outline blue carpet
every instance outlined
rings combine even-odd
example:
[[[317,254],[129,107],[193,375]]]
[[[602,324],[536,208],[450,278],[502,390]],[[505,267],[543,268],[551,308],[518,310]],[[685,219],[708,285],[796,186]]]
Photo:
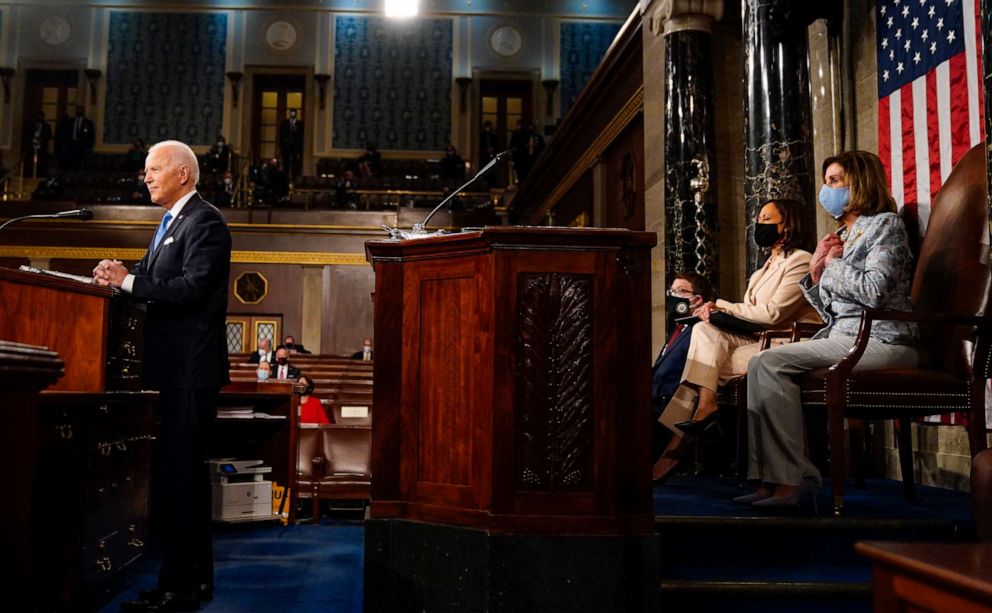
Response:
[[[869,480],[865,489],[847,488],[845,518],[831,518],[829,483],[819,490],[819,516],[815,518],[810,505],[790,519],[768,517],[768,513],[731,502],[731,498],[742,493],[731,478],[680,475],[654,490],[654,505],[662,549],[662,583],[686,581],[825,582],[867,585],[871,575],[867,562],[853,552],[853,543],[864,538],[933,539],[965,539],[973,532],[969,494],[921,486],[919,503],[905,502],[900,481]],[[364,527],[361,521],[324,518],[319,525],[281,526],[277,524],[218,526],[214,535],[216,598],[201,609],[207,613],[280,612],[312,612],[359,613],[363,606]],[[725,610],[729,601],[739,610],[788,611],[801,607],[812,613],[815,600],[798,595],[777,597],[705,591],[666,592],[662,600],[672,607],[693,602],[695,611]],[[133,569],[129,590],[101,609],[107,613],[116,613],[122,601],[136,599],[138,589],[154,586],[159,559],[153,550]],[[839,594],[835,601],[821,600],[822,610],[870,610],[870,598]]]
[[[283,526],[270,523],[261,525],[217,526],[214,535],[215,570],[216,589],[214,599],[200,609],[206,613],[282,612],[305,613],[315,612],[361,613],[363,605],[364,526],[360,520],[333,520],[325,517],[318,525]],[[106,613],[117,613],[121,602],[137,599],[137,590],[154,586],[160,559],[153,551],[133,570],[131,588],[100,610]]]
[[[964,527],[972,525],[970,493],[917,485],[919,501],[915,503],[906,502],[902,482],[885,479],[866,479],[866,488],[856,489],[851,481],[845,486],[845,518],[946,519]],[[676,475],[667,484],[654,487],[654,513],[661,516],[712,517],[767,517],[770,512],[735,503],[731,499],[736,496],[753,491],[754,487],[739,488],[733,478]],[[818,516],[829,517],[832,511],[830,483],[827,478],[818,493]],[[811,502],[807,501],[797,514],[804,516],[814,516]]]

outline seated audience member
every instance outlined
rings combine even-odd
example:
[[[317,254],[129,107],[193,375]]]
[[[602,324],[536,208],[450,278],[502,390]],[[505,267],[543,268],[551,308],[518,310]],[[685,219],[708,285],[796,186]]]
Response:
[[[32,192],[31,199],[35,201],[52,201],[64,199],[65,188],[64,179],[58,176],[54,176],[40,181],[34,191]]]
[[[382,171],[382,160],[381,155],[377,150],[376,144],[369,141],[366,145],[366,151],[357,159],[357,165],[360,177],[367,178],[380,175]]]
[[[147,186],[145,183],[145,174],[143,169],[138,171],[134,179],[131,183],[128,195],[127,201],[136,204],[151,204],[150,194]]]
[[[839,223],[839,231],[828,234],[820,241],[810,263],[810,271],[800,282],[801,289],[827,325],[808,341],[774,347],[752,358],[748,367],[749,479],[761,482],[757,492],[734,499],[758,507],[796,507],[804,496],[815,496],[822,477],[804,453],[804,428],[800,389],[796,381],[805,371],[833,365],[851,350],[864,307],[911,311],[910,295],[913,263],[907,233],[890,192],[882,165],[877,155],[862,151],[848,151],[826,159],[822,167],[824,184],[819,193],[820,204]],[[911,368],[919,361],[914,345],[918,339],[916,323],[881,319],[873,322],[869,342],[857,368],[867,369],[888,367]]]
[[[440,168],[439,172],[441,179],[454,182],[464,181],[466,175],[465,170],[465,163],[452,144],[447,145],[445,155],[440,161]]]
[[[133,140],[126,154],[125,161],[125,170],[132,172],[143,170],[146,156],[147,156],[147,146],[141,138]]]
[[[281,347],[276,350],[276,356],[274,364],[272,366],[275,379],[281,380],[292,379],[296,379],[300,376],[301,370],[289,363],[289,352],[285,347]]]
[[[311,354],[311,352],[305,348],[303,344],[297,343],[295,342],[295,338],[291,335],[287,335],[284,339],[283,344],[279,345],[276,349],[284,348],[291,354]]]
[[[205,165],[208,171],[214,174],[226,171],[230,169],[231,153],[231,149],[223,135],[218,135],[215,144],[211,146],[206,155],[205,161]]]
[[[258,349],[249,356],[248,362],[257,364],[263,362],[271,363],[274,359],[272,352],[271,339],[267,338],[262,338],[258,344]]]
[[[356,184],[354,175],[351,170],[346,170],[343,174],[336,186],[334,198],[335,206],[339,208],[357,209],[357,195],[355,191]]]
[[[684,434],[696,435],[716,424],[717,413],[716,393],[718,386],[745,372],[749,358],[758,351],[759,343],[755,335],[736,333],[720,329],[710,322],[710,314],[716,312],[726,313],[740,319],[770,327],[785,327],[797,321],[818,321],[817,315],[804,298],[798,282],[809,271],[810,253],[802,248],[811,240],[801,202],[785,199],[776,199],[765,202],[757,215],[754,235],[757,245],[771,250],[765,265],[751,276],[742,302],[734,303],[723,300],[702,303],[693,313],[702,320],[694,326],[681,382],[662,414],[659,421],[673,432],[674,437],[653,469],[654,480],[663,481],[673,471],[690,445]]]
[[[261,361],[258,364],[256,371],[257,380],[262,381],[266,381],[270,378],[272,369],[270,362],[266,361]]]
[[[366,336],[363,340],[363,346],[362,350],[358,351],[351,355],[351,359],[355,360],[370,361],[374,360],[374,354],[373,350],[372,339]]]
[[[314,385],[311,379],[307,376],[301,375],[298,379],[300,398],[300,423],[313,424],[329,424],[330,421],[322,404],[318,398],[312,396],[314,389]]]
[[[681,381],[691,337],[692,323],[681,323],[674,320],[686,317],[686,311],[690,311],[713,298],[712,286],[703,276],[693,272],[684,272],[676,275],[667,294],[669,298],[666,303],[670,330],[672,331],[654,363],[652,377],[652,403],[654,435],[654,446],[653,457],[657,458],[668,441],[668,430],[657,421],[668,402]]]
[[[289,193],[288,177],[279,167],[279,162],[277,158],[272,158],[264,162],[261,168],[253,173],[254,188],[253,193],[253,200],[257,203],[273,206],[278,205]]]
[[[231,206],[233,202],[235,191],[235,186],[232,173],[226,170],[222,181],[217,187],[214,193],[213,205],[222,208]]]

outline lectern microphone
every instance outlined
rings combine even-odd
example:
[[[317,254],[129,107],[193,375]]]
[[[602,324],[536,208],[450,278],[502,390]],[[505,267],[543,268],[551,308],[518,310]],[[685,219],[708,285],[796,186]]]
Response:
[[[49,214],[41,214],[29,215],[13,218],[0,225],[0,231],[15,222],[30,219],[78,219],[82,221],[92,220],[93,216],[93,212],[88,209],[79,209],[75,210],[65,211]]]
[[[426,225],[435,214],[450,201],[472,184],[483,177],[495,168],[510,159],[511,153],[507,150],[498,154],[485,166],[481,169],[468,181],[456,189],[439,203],[422,221],[414,225],[411,231],[405,231],[395,228],[383,227],[390,236],[390,238],[397,239],[422,238],[434,235],[426,232]],[[444,233],[440,229],[437,234]]]
[[[16,217],[8,220],[0,224],[0,231],[16,221],[22,221],[26,219],[77,219],[81,221],[88,221],[93,218],[93,211],[86,209],[76,209],[71,211],[61,211],[57,213],[48,213],[36,215],[25,215],[21,217]]]

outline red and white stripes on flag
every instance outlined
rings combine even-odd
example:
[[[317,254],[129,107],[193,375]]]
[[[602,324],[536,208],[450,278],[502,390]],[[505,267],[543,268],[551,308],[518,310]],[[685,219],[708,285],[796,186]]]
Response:
[[[963,155],[985,138],[980,0],[876,0],[876,29],[878,76],[878,153],[889,176],[892,193],[903,213],[909,230],[916,221],[920,235],[924,234],[935,194]],[[930,417],[925,420],[941,423],[962,423],[967,416],[960,414]],[[986,423],[992,425],[992,388],[986,385]]]
[[[954,166],[972,146],[984,140],[980,0],[877,0],[877,27],[879,82],[878,122],[879,136],[878,152],[890,177],[892,193],[900,207],[907,207],[910,219],[917,210],[920,232],[924,233],[933,197]]]

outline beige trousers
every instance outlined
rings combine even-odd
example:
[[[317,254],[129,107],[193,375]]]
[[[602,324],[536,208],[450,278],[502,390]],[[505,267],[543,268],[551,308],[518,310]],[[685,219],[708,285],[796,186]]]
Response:
[[[752,336],[738,335],[722,331],[705,321],[692,325],[690,343],[681,381],[697,387],[705,387],[716,392],[719,386],[725,384],[734,377],[746,374],[749,360],[758,352],[759,344]],[[698,392],[684,385],[679,387],[658,420],[679,437],[684,435],[674,424],[690,420],[697,404]]]

